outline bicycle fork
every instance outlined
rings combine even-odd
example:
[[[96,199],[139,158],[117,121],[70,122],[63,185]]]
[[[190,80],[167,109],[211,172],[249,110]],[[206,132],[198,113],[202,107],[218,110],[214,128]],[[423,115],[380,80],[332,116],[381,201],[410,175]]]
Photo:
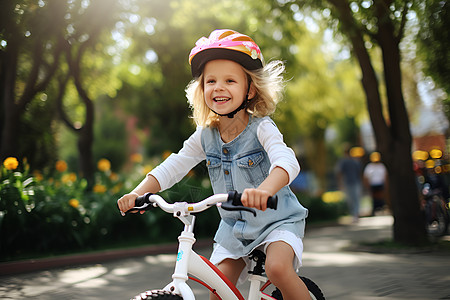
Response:
[[[175,215],[186,225],[178,238],[179,244],[174,272],[172,276],[173,281],[164,287],[164,290],[181,295],[184,300],[195,300],[195,297],[191,289],[186,282],[189,279],[188,274],[195,276],[215,290],[223,299],[232,300],[245,300],[240,293],[224,276],[215,266],[206,259],[194,252],[192,248],[196,240],[193,233],[193,228],[195,220],[195,216],[191,215],[187,216],[181,216]]]

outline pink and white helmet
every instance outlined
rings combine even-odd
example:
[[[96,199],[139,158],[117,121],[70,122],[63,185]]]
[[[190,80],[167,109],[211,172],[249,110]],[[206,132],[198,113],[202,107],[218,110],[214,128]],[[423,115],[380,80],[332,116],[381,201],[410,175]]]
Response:
[[[255,70],[263,67],[263,57],[260,49],[253,39],[236,31],[227,29],[219,29],[211,32],[209,38],[203,37],[198,40],[195,47],[191,51],[189,57],[189,62],[191,66],[191,71],[194,78],[199,77],[203,70],[204,65],[209,61],[217,59],[225,59],[234,61],[240,64],[248,70]]]

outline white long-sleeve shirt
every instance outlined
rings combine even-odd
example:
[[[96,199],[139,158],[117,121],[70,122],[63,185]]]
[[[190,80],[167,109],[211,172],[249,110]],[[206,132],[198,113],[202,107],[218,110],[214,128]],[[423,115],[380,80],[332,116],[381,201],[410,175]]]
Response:
[[[185,141],[181,150],[177,153],[172,154],[162,163],[148,174],[155,177],[161,186],[161,190],[165,190],[171,187],[182,179],[192,168],[205,159],[206,155],[203,149],[201,142],[202,127],[197,127],[196,131]],[[294,151],[285,144],[281,133],[268,116],[267,118],[260,123],[257,130],[257,137],[260,143],[268,154],[271,165],[270,172],[276,167],[280,167],[288,173],[289,177],[289,184],[294,180],[300,171],[300,166],[296,158]]]

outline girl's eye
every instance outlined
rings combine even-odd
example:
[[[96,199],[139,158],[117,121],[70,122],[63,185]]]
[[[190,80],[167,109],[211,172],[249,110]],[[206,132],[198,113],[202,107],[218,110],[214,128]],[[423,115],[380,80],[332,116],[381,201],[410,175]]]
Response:
[[[228,79],[227,82],[230,83],[234,82],[236,81],[232,79]]]
[[[209,84],[213,83],[216,81],[214,80],[210,79],[212,80],[207,80],[206,83]]]

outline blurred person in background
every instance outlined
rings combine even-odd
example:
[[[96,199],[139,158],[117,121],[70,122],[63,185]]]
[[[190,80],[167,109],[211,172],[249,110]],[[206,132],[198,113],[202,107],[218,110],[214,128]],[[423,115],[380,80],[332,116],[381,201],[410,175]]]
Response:
[[[362,168],[359,159],[361,155],[362,148],[356,147],[351,148],[346,145],[343,158],[339,160],[336,166],[336,173],[340,189],[344,191],[346,195],[347,205],[348,203],[349,210],[353,218],[354,223],[358,222],[359,217],[360,201],[362,190]]]
[[[370,192],[372,200],[372,211],[371,215],[374,216],[377,211],[383,210],[386,204],[385,193],[386,189],[387,179],[387,170],[385,166],[381,161],[381,156],[379,152],[373,152],[370,156],[370,161],[364,169],[363,176],[363,181],[365,186]]]

